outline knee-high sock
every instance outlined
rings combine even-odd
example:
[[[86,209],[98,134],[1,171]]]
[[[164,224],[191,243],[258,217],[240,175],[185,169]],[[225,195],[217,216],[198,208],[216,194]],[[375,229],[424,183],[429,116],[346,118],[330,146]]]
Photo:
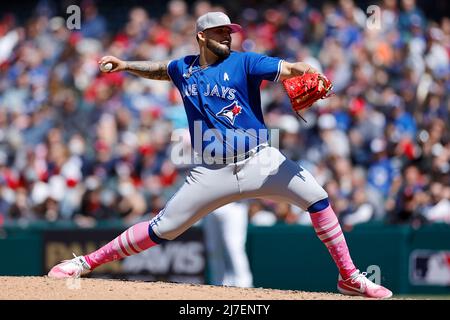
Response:
[[[157,244],[157,243],[151,240],[149,233],[149,226],[150,222],[143,222],[136,224],[129,228],[109,243],[97,250],[85,256],[84,257],[92,269],[109,262],[124,258],[131,255],[137,254]]]
[[[335,213],[329,204],[324,202],[329,205],[320,211],[314,212],[314,208],[309,209],[311,218],[316,234],[319,238],[326,246],[339,270],[340,275],[345,279],[349,278],[353,273],[357,270],[353,263],[349,253],[349,250],[346,243],[345,238]]]

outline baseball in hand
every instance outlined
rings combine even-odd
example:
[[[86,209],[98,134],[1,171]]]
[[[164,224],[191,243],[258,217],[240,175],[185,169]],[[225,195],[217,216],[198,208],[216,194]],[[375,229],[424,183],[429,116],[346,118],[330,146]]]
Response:
[[[100,69],[102,72],[106,72],[110,71],[113,67],[112,63],[108,63],[104,64],[100,64]]]

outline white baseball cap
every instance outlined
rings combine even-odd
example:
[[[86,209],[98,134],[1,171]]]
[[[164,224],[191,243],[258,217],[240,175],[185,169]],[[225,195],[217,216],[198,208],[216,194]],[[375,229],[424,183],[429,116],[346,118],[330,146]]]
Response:
[[[230,19],[225,13],[221,12],[208,12],[197,19],[196,25],[196,29],[197,33],[212,28],[225,26],[230,28],[232,33],[238,32],[242,30],[242,27],[238,24],[231,23]]]

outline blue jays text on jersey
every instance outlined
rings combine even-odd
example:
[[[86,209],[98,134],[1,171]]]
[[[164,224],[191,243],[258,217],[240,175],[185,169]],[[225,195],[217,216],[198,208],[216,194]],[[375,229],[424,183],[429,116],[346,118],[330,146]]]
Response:
[[[205,90],[202,94],[206,97],[209,96],[213,96],[220,97],[223,99],[234,100],[235,98],[235,94],[236,90],[226,86],[222,86],[214,85],[211,89],[211,85],[208,83]],[[197,96],[198,94],[198,89],[197,84],[186,84],[188,85],[183,85],[182,96],[184,98],[188,96]]]
[[[263,80],[278,81],[280,76],[282,61],[281,59],[260,54],[247,52],[243,53],[232,51],[228,57],[202,69],[199,64],[199,56],[193,55],[170,61],[168,65],[168,74],[182,95],[189,124],[191,139],[195,152],[202,154],[205,148],[211,149],[211,143],[217,146],[214,150],[222,150],[217,157],[235,155],[238,150],[248,150],[260,144],[268,141],[268,131],[265,125],[261,108],[260,85]],[[203,139],[204,135],[207,130],[213,130],[215,139]],[[195,136],[194,132],[202,132],[201,137]],[[227,141],[226,136],[233,136],[232,141]],[[235,134],[229,135],[230,129]],[[197,143],[200,138],[202,143]]]

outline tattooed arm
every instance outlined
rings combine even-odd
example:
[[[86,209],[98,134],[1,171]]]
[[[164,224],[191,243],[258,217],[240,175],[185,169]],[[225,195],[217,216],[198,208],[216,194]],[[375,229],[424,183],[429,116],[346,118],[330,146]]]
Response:
[[[166,61],[155,62],[149,61],[123,61],[115,57],[111,56],[105,56],[100,59],[99,64],[104,64],[111,63],[113,68],[108,71],[102,71],[104,72],[108,72],[127,71],[137,76],[157,80],[170,80],[167,70],[168,62]]]
[[[140,61],[133,61],[131,62],[126,62],[125,70],[135,75],[150,79],[159,80],[170,80],[167,70],[168,62],[162,62]]]

